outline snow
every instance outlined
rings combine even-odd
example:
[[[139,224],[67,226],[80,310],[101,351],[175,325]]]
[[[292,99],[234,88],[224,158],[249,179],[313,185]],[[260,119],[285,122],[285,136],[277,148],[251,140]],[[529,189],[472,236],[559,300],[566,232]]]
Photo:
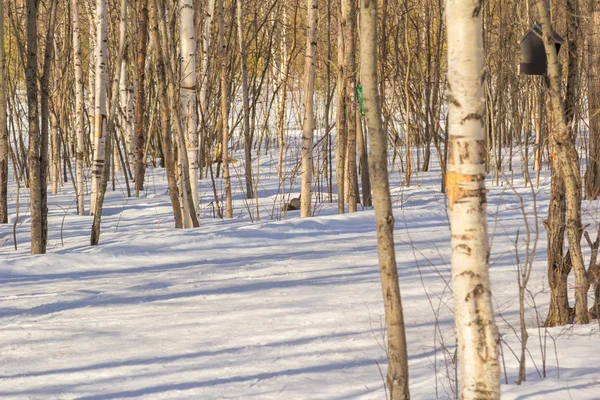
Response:
[[[336,216],[336,204],[319,204],[316,218],[300,219],[297,211],[282,219],[276,169],[270,156],[262,156],[260,172],[258,219],[255,202],[242,200],[241,166],[232,167],[236,218],[225,221],[211,218],[212,191],[208,181],[200,181],[203,216],[200,229],[173,230],[165,175],[162,169],[149,169],[145,193],[139,198],[124,198],[123,182],[117,182],[117,191],[107,193],[99,247],[88,246],[92,218],[76,216],[71,182],[57,195],[49,195],[49,242],[47,255],[30,256],[26,189],[20,190],[20,217],[17,231],[18,251],[13,248],[12,225],[0,225],[0,399],[224,399],[385,399],[383,382],[387,366],[373,210]],[[597,399],[600,386],[600,327],[596,321],[583,327],[537,328],[547,312],[548,292],[545,271],[546,238],[541,223],[533,272],[529,285],[537,306],[528,301],[526,316],[529,332],[527,382],[516,386],[519,348],[518,288],[516,279],[515,240],[519,230],[518,248],[523,259],[525,228],[516,192],[523,196],[531,229],[536,228],[532,192],[516,177],[513,188],[488,184],[490,233],[493,242],[491,274],[497,319],[503,342],[503,399]],[[455,370],[449,235],[444,196],[439,192],[439,168],[416,175],[411,188],[402,187],[398,171],[392,172],[396,225],[396,247],[408,343],[411,394],[415,399],[453,398]],[[536,192],[539,221],[547,214],[549,180],[545,174]],[[586,222],[598,221],[598,203],[584,203]],[[17,187],[9,187],[12,223]],[[297,181],[292,186],[293,195],[298,193]],[[546,378],[541,378],[544,361]]]

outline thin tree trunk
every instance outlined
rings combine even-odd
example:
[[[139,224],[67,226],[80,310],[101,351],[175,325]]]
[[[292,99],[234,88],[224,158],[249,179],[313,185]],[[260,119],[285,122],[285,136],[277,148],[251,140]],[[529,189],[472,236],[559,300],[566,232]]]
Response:
[[[128,176],[128,170],[130,166],[129,160],[127,158],[129,144],[127,143],[129,119],[128,118],[128,111],[129,93],[128,86],[127,55],[127,51],[126,49],[121,65],[121,74],[119,86],[119,106],[120,110],[118,119],[119,121],[119,134],[114,136],[123,138],[123,148],[125,156],[124,159],[127,165],[121,165],[124,176]]]
[[[40,169],[41,159],[41,150],[38,107],[38,91],[37,84],[38,80],[37,41],[38,26],[37,25],[38,5],[38,0],[26,0],[26,7],[27,31],[27,55],[26,76],[28,111],[29,155],[29,164],[30,174],[29,179],[30,201],[31,241],[31,254],[42,254],[44,247],[42,236],[42,202]]]
[[[372,207],[371,188],[368,160],[367,138],[363,129],[361,118],[360,110],[356,109],[357,140],[359,159],[359,166],[361,178],[363,200],[362,198],[362,205],[365,207]]]
[[[536,188],[539,188],[539,180],[542,167],[543,145],[543,131],[542,133],[543,125],[544,97],[544,92],[540,85],[536,81],[534,94],[537,92],[535,108],[535,142],[534,165],[534,169],[536,172]]]
[[[193,212],[199,217],[199,197],[198,178],[199,174],[198,153],[199,140],[197,127],[198,123],[197,116],[196,87],[197,83],[196,74],[196,38],[195,34],[193,0],[179,0],[180,14],[180,32],[181,66],[180,94],[182,118],[184,122],[184,129],[186,133],[186,147],[190,169],[189,173],[190,177],[190,185],[192,193],[192,201],[194,205]],[[191,222],[188,218],[183,220],[188,222],[186,227],[191,227]]]
[[[183,223],[179,192],[176,180],[175,171],[175,160],[171,129],[171,122],[169,112],[169,108],[167,86],[167,80],[165,70],[165,61],[162,57],[162,53],[159,50],[155,52],[155,62],[158,85],[158,91],[160,107],[163,153],[165,157],[165,162],[170,198],[174,214],[175,228],[183,228]],[[158,21],[156,7],[152,0],[149,10],[150,27],[151,31],[150,35],[156,49],[160,49],[160,41],[158,27]]]
[[[134,103],[135,91],[133,83],[130,83],[127,89],[126,121],[126,127],[124,140],[126,148],[126,152],[130,175],[132,178],[135,171],[135,122],[134,118],[135,112]]]
[[[344,80],[345,76],[344,67],[344,48],[345,44],[343,32],[343,19],[340,17],[340,23],[338,27],[338,51],[337,58],[338,62],[337,87],[336,133],[336,176],[338,192],[338,214],[343,214],[345,211],[345,183],[346,147],[347,143],[346,122],[346,100],[344,88]]]
[[[225,39],[224,12],[223,0],[218,0],[217,16],[218,20],[219,32],[220,60],[221,64],[221,106],[220,110],[221,120],[221,135],[223,174],[223,178],[225,187],[226,203],[226,218],[233,218],[233,210],[231,188],[231,182],[229,168],[229,151],[228,147],[229,139],[229,123],[228,119],[229,101],[228,97],[229,87],[227,61],[227,43]]]
[[[161,52],[161,57],[164,61],[165,68],[167,73],[168,83],[168,87],[169,107],[171,111],[172,119],[176,134],[176,142],[178,146],[178,154],[180,159],[181,185],[182,198],[185,206],[184,211],[186,214],[183,218],[190,217],[193,227],[199,227],[199,220],[195,212],[191,212],[194,208],[192,200],[192,196],[189,173],[189,163],[186,150],[184,151],[185,136],[180,117],[180,111],[176,105],[176,95],[175,88],[177,83],[173,69],[173,63],[170,56],[174,51],[169,45],[172,41],[167,29],[165,16],[164,3],[159,0],[152,0],[157,12],[158,28],[160,32],[160,45],[156,49],[157,52]]]
[[[288,79],[290,70],[291,62],[296,45],[296,36],[294,33],[291,49],[288,55],[286,43],[286,31],[287,17],[285,0],[284,1],[282,6],[284,17],[284,23],[282,29],[281,47],[283,71],[280,84],[281,86],[280,91],[281,91],[278,115],[277,133],[278,143],[278,176],[282,190],[284,187],[284,174],[283,159],[285,143],[284,138],[286,123],[286,107],[287,99]],[[296,17],[297,12],[295,12]]]
[[[50,168],[51,170],[52,194],[57,194],[60,178],[60,150],[59,127],[59,123],[56,111],[60,109],[57,99],[55,99],[54,109],[55,111],[50,113],[51,127],[51,153],[52,155]],[[55,80],[54,89],[57,90],[59,86]],[[58,74],[56,74],[56,80],[58,80]]]
[[[407,15],[405,23],[405,50],[408,57],[406,67],[406,71],[404,83],[405,107],[405,140],[406,158],[405,181],[407,187],[411,187],[411,153],[410,149],[411,145],[410,136],[411,132],[410,127],[410,93],[409,80],[411,72],[411,67],[412,55],[409,46],[408,25],[409,27],[408,10],[406,11]],[[405,5],[408,9],[408,4]]]
[[[211,43],[211,31],[214,9],[214,0],[208,0],[205,18],[203,37],[202,57],[200,78],[199,101],[199,105],[201,121],[200,140],[199,162],[200,174],[202,178],[204,165],[211,162],[210,157],[204,161],[206,143],[206,139],[208,132],[208,104],[207,100],[208,82],[208,70],[209,54]]]
[[[115,133],[115,124],[119,94],[120,80],[122,78],[121,69],[123,65],[122,61],[124,58],[127,27],[127,14],[128,0],[121,0],[120,18],[119,25],[119,41],[117,58],[115,63],[116,69],[113,78],[108,115],[102,115],[102,118],[107,126],[106,131],[106,154],[111,155],[111,146],[118,144],[116,140],[110,140]],[[104,163],[98,192],[96,202],[93,206],[95,211],[91,234],[91,245],[97,245],[99,241],[103,203],[106,191],[110,168],[110,163]],[[106,94],[101,98],[105,108],[106,104]],[[105,78],[103,78],[102,86],[106,91],[106,85]],[[103,71],[104,77],[106,72]],[[98,0],[103,2],[106,0]]]
[[[73,31],[73,54],[75,83],[75,128],[76,144],[75,148],[76,162],[76,187],[77,213],[81,216],[85,214],[85,201],[84,197],[85,193],[84,184],[84,155],[85,151],[84,122],[85,105],[84,90],[84,82],[82,56],[79,9],[77,0],[71,0]]]
[[[311,217],[312,186],[313,166],[313,137],[314,131],[314,89],[315,73],[317,38],[318,4],[318,0],[307,0],[308,13],[307,20],[307,36],[305,60],[304,105],[303,130],[302,137],[302,171],[301,194],[301,217]]]
[[[375,218],[380,270],[385,312],[387,335],[388,339],[387,353],[388,361],[387,382],[391,400],[406,400],[410,398],[407,347],[393,236],[394,224],[387,166],[387,136],[383,129],[381,118],[381,101],[378,91],[377,60],[377,0],[360,0],[361,33],[360,62],[365,112],[370,140],[369,162],[372,181],[375,210]]]
[[[52,0],[49,6],[50,8],[45,42],[44,59],[40,81],[41,90],[40,103],[41,112],[40,149],[40,182],[41,206],[42,216],[41,220],[42,236],[42,253],[46,253],[48,229],[48,215],[47,196],[48,178],[49,156],[49,117],[50,81],[51,66],[54,55],[54,37],[57,9],[57,0]]]
[[[357,160],[356,156],[357,136],[357,123],[356,114],[357,110],[356,77],[356,63],[355,54],[356,50],[355,31],[356,21],[355,4],[355,0],[342,0],[342,21],[344,40],[344,69],[345,77],[344,81],[346,121],[346,159],[345,188],[348,205],[348,212],[357,212],[358,189],[357,184]]]
[[[8,179],[9,135],[7,121],[6,82],[6,61],[5,46],[1,46],[0,51],[0,224],[4,223],[8,223],[8,204],[7,200],[8,194]],[[4,43],[4,0],[0,0],[0,43]]]
[[[90,199],[90,215],[94,215],[96,212],[97,197],[100,190],[101,183],[106,154],[105,150],[107,130],[106,89],[107,47],[107,17],[106,0],[97,0],[96,19],[97,32],[96,33],[96,41],[95,58],[96,62],[95,77],[95,106],[94,129],[95,135],[94,154],[92,166],[92,190]]]
[[[458,385],[461,399],[500,399],[499,337],[494,318],[489,272],[489,262],[490,252],[487,229],[485,177],[485,106],[483,85],[485,52],[483,45],[481,12],[482,4],[479,0],[448,0],[446,4],[446,18],[448,33],[448,64],[449,150],[446,175],[449,215],[452,237],[452,276],[454,296],[454,310],[457,334],[457,348],[460,376]]]
[[[585,189],[588,200],[594,200],[600,196],[600,5],[598,5],[596,0],[589,0],[589,12],[591,32],[588,38],[588,74],[587,78],[589,123],[590,124],[589,135],[589,144],[587,168],[585,178]]]
[[[137,32],[137,58],[136,62],[137,82],[135,89],[135,102],[136,106],[135,113],[135,181],[136,197],[139,197],[139,192],[144,189],[144,181],[146,160],[144,159],[145,139],[145,122],[144,124],[146,110],[145,73],[146,58],[148,42],[148,0],[138,0],[138,12],[139,26]]]
[[[247,53],[244,32],[242,9],[242,0],[237,0],[237,14],[238,36],[238,40],[240,48],[241,62],[242,91],[243,103],[243,131],[245,155],[245,172],[246,196],[249,200],[254,197],[253,190],[252,165],[251,150],[250,125],[250,108],[248,82]]]

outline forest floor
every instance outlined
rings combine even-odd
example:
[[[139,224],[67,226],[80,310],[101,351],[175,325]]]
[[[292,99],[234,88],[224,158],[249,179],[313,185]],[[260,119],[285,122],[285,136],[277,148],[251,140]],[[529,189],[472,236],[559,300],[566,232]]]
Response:
[[[271,156],[260,159],[259,206],[243,199],[239,165],[234,164],[235,219],[225,221],[214,218],[210,180],[201,180],[202,218],[200,229],[174,230],[164,170],[148,168],[145,190],[138,198],[126,198],[123,181],[117,181],[117,190],[107,192],[99,246],[89,246],[91,216],[77,216],[71,181],[56,195],[49,195],[49,232],[48,255],[30,256],[26,189],[21,189],[16,251],[11,225],[0,225],[0,399],[116,399],[120,398],[173,399],[384,399],[385,354],[382,301],[372,209],[337,216],[335,204],[318,203],[315,218],[300,219],[297,211],[290,212],[285,220],[281,218],[276,167]],[[548,208],[549,178],[543,173],[539,190],[525,188],[519,174],[513,184],[494,185],[488,180],[489,231],[492,242],[491,275],[497,321],[502,337],[503,399],[598,399],[600,391],[600,326],[597,321],[585,326],[545,329],[539,325],[546,315],[549,295],[546,278],[546,237],[542,224]],[[403,186],[397,169],[391,174],[396,223],[395,239],[408,344],[411,392],[414,399],[454,398],[456,369],[450,272],[449,229],[444,196],[440,192],[439,167],[429,172],[415,174],[411,188]],[[520,351],[517,252],[521,263],[526,259],[527,231],[518,196],[529,221],[530,249],[537,243],[526,308],[526,321],[529,331],[526,383],[515,385]],[[600,220],[599,203],[584,203],[584,215],[591,228]],[[9,188],[12,223],[15,215],[16,185]],[[297,196],[299,186],[297,178],[290,190]]]

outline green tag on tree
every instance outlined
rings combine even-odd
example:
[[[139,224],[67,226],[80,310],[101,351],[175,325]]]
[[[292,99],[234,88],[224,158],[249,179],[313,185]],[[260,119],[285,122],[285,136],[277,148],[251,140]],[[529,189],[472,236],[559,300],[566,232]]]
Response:
[[[364,100],[363,95],[362,86],[358,85],[357,88],[357,94],[359,105],[361,115],[363,116],[365,115],[364,104]]]

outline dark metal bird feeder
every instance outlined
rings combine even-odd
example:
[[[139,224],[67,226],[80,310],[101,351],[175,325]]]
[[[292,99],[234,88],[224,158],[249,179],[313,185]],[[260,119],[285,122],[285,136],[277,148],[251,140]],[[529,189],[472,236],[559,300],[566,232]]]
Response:
[[[547,75],[547,65],[548,63],[543,41],[541,37],[542,31],[539,25],[534,24],[531,30],[526,33],[519,42],[524,62],[519,65],[519,74],[526,75]],[[559,52],[561,45],[565,43],[565,40],[553,31],[551,39],[553,44],[555,44],[557,53]]]

